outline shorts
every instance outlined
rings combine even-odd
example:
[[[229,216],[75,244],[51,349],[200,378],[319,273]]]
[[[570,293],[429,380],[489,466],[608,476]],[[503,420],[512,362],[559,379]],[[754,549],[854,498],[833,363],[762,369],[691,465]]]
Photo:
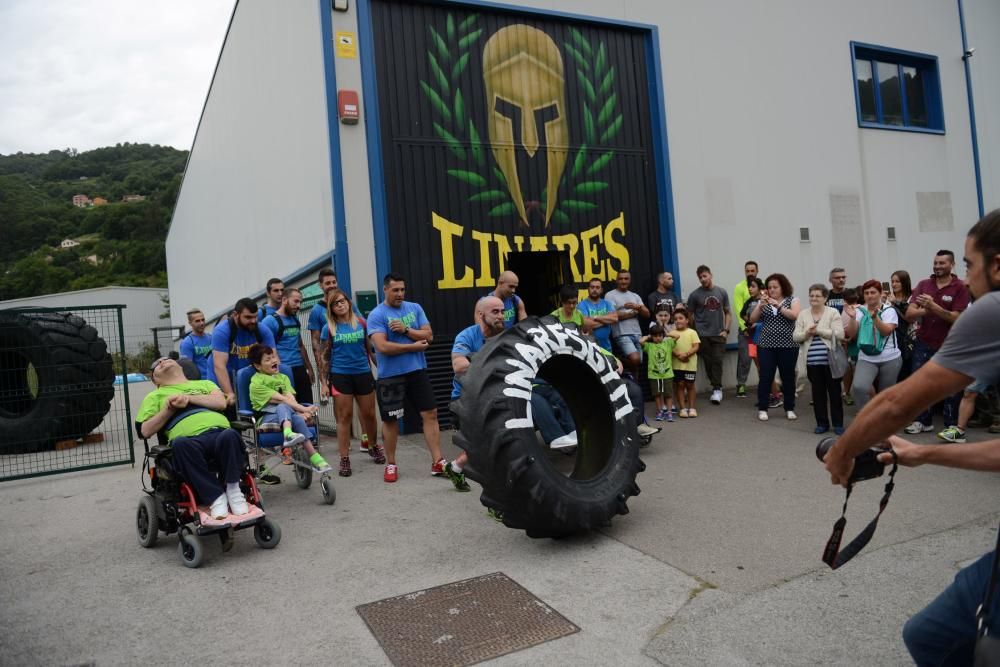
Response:
[[[331,387],[331,395],[354,395],[358,396],[371,394],[375,389],[375,382],[371,372],[355,374],[349,374],[331,373],[329,376],[329,383]]]
[[[672,391],[673,379],[650,379],[650,388],[652,396],[661,396],[667,398],[672,397]]]
[[[697,375],[696,371],[675,371],[675,376],[674,378],[675,382],[684,382],[693,384],[696,380]]]
[[[963,390],[967,393],[982,394],[986,393],[989,387],[988,383],[980,382],[979,380],[975,380]]]
[[[392,422],[404,417],[404,405],[407,398],[414,408],[420,413],[436,409],[436,404],[431,383],[426,370],[422,369],[401,375],[378,379],[376,383],[376,395],[382,421],[387,422]]]
[[[623,335],[614,338],[615,344],[623,355],[630,355],[634,353],[641,354],[641,347],[639,343],[640,336],[636,335]]]

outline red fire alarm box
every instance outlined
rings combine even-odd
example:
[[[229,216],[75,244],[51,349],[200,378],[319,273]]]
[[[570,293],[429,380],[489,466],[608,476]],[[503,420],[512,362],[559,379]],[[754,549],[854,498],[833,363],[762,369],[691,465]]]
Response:
[[[351,90],[340,90],[338,93],[338,106],[339,118],[343,124],[357,124],[359,121],[359,103],[358,92]]]

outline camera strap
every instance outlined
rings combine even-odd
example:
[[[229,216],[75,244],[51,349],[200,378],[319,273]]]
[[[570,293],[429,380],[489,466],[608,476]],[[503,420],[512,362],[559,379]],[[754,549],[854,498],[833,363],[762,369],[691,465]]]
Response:
[[[861,551],[869,542],[874,534],[880,517],[887,506],[894,487],[894,477],[898,468],[898,455],[890,449],[893,459],[893,464],[884,489],[884,493],[879,503],[879,511],[870,523],[841,551],[840,546],[846,525],[846,509],[853,487],[853,483],[848,485],[842,511],[842,515],[835,523],[830,537],[825,547],[822,560],[833,569],[837,569],[849,561]]]

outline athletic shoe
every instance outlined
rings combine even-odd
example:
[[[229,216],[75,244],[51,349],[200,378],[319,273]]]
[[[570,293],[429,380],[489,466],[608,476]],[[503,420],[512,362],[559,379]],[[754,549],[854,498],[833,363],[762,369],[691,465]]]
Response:
[[[291,437],[286,439],[283,446],[287,449],[294,446],[298,445],[306,441],[307,437],[305,435],[298,433],[293,433]]]
[[[689,416],[689,410],[686,408],[684,408],[680,410],[679,415],[680,418],[688,418]]]
[[[550,444],[550,448],[555,449],[560,449],[577,446],[578,442],[576,438],[568,434],[554,439]]]
[[[944,441],[952,443],[966,443],[966,432],[955,426],[951,426],[936,434],[938,438]]]
[[[908,426],[904,429],[905,433],[910,434],[916,434],[933,431],[933,425],[925,425],[918,421],[914,421]]]
[[[249,513],[249,506],[245,497],[240,489],[237,488],[231,491],[227,491],[227,501],[232,514],[237,516]]]
[[[338,472],[339,476],[344,477],[348,477],[352,475],[352,469],[349,456],[345,457],[340,457],[339,469]]]
[[[721,389],[716,389],[711,392],[710,402],[716,405],[721,404],[723,396]]]
[[[384,481],[388,483],[393,483],[397,481],[398,477],[398,467],[394,464],[389,464],[385,466],[384,475]]]
[[[445,477],[445,466],[447,463],[446,459],[443,458],[438,461],[432,465],[431,472],[431,476]]]
[[[293,462],[291,449],[287,447],[282,449],[282,465],[292,465]]]
[[[736,392],[736,398],[745,398],[747,394],[746,386],[741,384],[737,387]]]
[[[374,463],[382,465],[386,462],[386,458],[384,450],[382,446],[378,444],[374,444],[376,445],[369,447],[368,452],[372,459]]]
[[[773,394],[770,397],[769,408],[778,408],[782,407],[783,403],[783,397],[781,393]]]
[[[637,429],[640,436],[643,437],[650,437],[655,434],[660,432],[661,429],[657,428],[653,428],[645,424],[639,424]]]
[[[829,431],[829,427],[825,426],[817,426],[814,430],[815,435],[816,434],[821,434],[825,433]]]
[[[331,466],[327,462],[318,452],[310,456],[310,460],[315,472],[322,474],[326,473],[332,470]]]
[[[281,483],[281,479],[277,476],[270,473],[268,469],[262,466],[257,476],[259,482],[264,485],[276,485]]]
[[[487,513],[489,517],[498,522],[502,523],[504,515],[502,511],[491,508],[487,508]]]
[[[688,412],[689,419],[690,418],[696,418],[698,415],[697,410],[694,408],[690,408]]]
[[[666,420],[669,424],[670,423],[677,421],[673,413],[668,411],[667,413],[666,411]]]
[[[845,432],[845,428],[841,426],[839,427],[834,427],[834,432],[837,436],[841,435]]]
[[[768,414],[765,410],[762,410],[758,411],[758,419],[761,421],[767,421],[768,419]]]
[[[368,441],[364,439],[360,440],[359,450],[363,453],[370,453],[371,448]]]
[[[229,513],[229,505],[227,495],[224,493],[217,498],[211,505],[210,512],[211,517],[215,519],[224,519]]]
[[[464,473],[455,471],[452,466],[451,461],[445,464],[444,470],[445,474],[452,483],[457,491],[462,492],[467,492],[471,491],[471,488],[467,482]]]
[[[854,399],[850,393],[843,393],[842,396],[843,403],[848,406],[854,406]]]
[[[793,420],[797,420],[797,416],[795,412],[790,410],[786,412],[786,416],[788,420],[793,421]]]
[[[655,417],[655,421],[664,421],[666,417],[667,411],[665,410],[658,410]]]

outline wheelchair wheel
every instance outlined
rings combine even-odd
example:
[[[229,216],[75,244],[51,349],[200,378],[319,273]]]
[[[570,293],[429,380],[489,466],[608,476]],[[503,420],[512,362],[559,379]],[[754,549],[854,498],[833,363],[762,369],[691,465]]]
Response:
[[[178,550],[183,563],[186,567],[193,568],[197,568],[202,564],[204,556],[204,550],[200,538],[196,535],[187,527],[182,527],[178,534],[179,539]]]
[[[254,539],[259,547],[265,549],[271,549],[277,546],[281,538],[281,530],[277,523],[265,518],[261,522],[254,526]]]
[[[336,498],[336,492],[332,480],[324,476],[320,481],[324,502],[329,505],[334,505]]]
[[[313,471],[309,460],[304,448],[300,447],[295,450],[293,455],[294,461],[294,473],[297,485],[302,489],[308,489],[312,482]]]
[[[156,502],[153,497],[146,495],[142,496],[139,502],[136,514],[136,522],[137,540],[142,547],[151,548],[156,544],[158,536],[158,521],[156,507]]]

